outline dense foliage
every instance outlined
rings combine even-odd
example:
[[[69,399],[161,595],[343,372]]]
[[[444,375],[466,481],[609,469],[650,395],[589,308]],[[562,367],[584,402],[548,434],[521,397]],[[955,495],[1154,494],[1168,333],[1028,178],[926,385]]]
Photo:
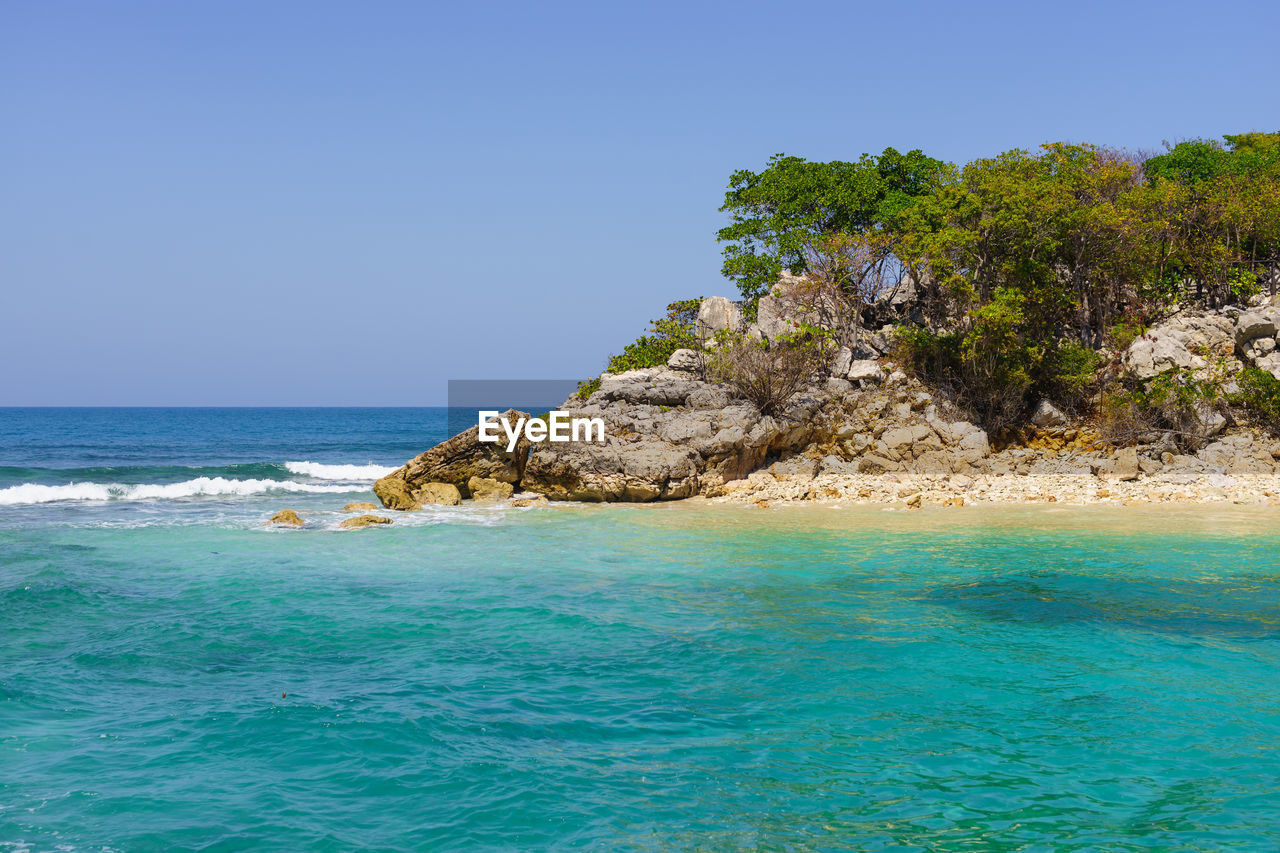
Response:
[[[860,309],[889,279],[886,268],[909,273],[916,286],[923,325],[902,331],[900,341],[904,365],[930,381],[949,387],[990,426],[1015,422],[1035,397],[1046,397],[1065,407],[1078,406],[1093,390],[1104,359],[1097,351],[1123,345],[1175,304],[1190,301],[1214,307],[1237,302],[1262,291],[1275,294],[1280,278],[1280,133],[1252,133],[1178,143],[1159,156],[1144,157],[1088,144],[1051,143],[1034,152],[1017,149],[956,168],[917,151],[903,155],[892,149],[851,162],[814,163],[777,154],[762,172],[734,172],[722,208],[732,220],[717,236],[725,245],[723,270],[750,303],[767,291],[783,269],[812,275],[847,293]]]
[[[1239,391],[1231,401],[1249,413],[1255,425],[1264,429],[1275,435],[1280,435],[1280,381],[1267,372],[1248,366],[1237,377]]]

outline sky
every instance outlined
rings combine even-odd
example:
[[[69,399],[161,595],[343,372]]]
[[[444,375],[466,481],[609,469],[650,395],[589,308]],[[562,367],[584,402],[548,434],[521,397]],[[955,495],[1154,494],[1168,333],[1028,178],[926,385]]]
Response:
[[[815,160],[850,159],[891,146],[957,162],[1061,139],[1150,151],[1183,139],[1280,128],[1280,4],[881,2],[477,3],[2,0],[0,21],[0,405],[441,405],[449,379],[562,379],[593,375],[675,298],[737,294],[720,273],[719,212],[729,175],[783,152]]]

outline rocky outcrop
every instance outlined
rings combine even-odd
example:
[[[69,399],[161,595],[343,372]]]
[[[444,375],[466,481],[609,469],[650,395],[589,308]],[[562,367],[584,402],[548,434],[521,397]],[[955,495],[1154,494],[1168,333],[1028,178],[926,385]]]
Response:
[[[744,323],[741,305],[724,297],[717,296],[704,299],[700,304],[695,323],[695,332],[699,340],[705,342],[714,337],[717,332],[724,331],[736,334],[743,330]]]
[[[879,384],[885,381],[887,374],[876,360],[867,359],[852,361],[844,376],[849,382],[858,382],[864,384]]]
[[[1197,376],[1204,377],[1224,366],[1229,374],[1236,372],[1244,365],[1252,365],[1271,372],[1280,379],[1280,308],[1265,303],[1244,311],[1230,307],[1214,311],[1184,312],[1159,323],[1135,340],[1125,352],[1124,365],[1128,374],[1139,381],[1146,382],[1162,374],[1174,371],[1188,371]]]
[[[675,371],[698,374],[703,370],[706,359],[706,355],[687,348],[678,349],[668,358],[667,367]]]
[[[1030,421],[1035,427],[1046,428],[1064,426],[1067,422],[1066,416],[1048,401],[1041,399],[1032,415]]]
[[[479,442],[477,425],[424,452],[399,469],[374,483],[374,493],[386,508],[398,510],[420,509],[421,503],[414,494],[425,485],[435,483],[452,484],[465,497],[468,483],[473,476],[514,484],[520,481],[529,449],[529,442],[522,435],[513,450],[508,451],[506,438],[498,442]],[[520,418],[529,418],[527,413],[509,409],[499,417],[514,427]]]
[[[411,493],[412,499],[420,506],[436,505],[449,506],[455,506],[461,504],[462,498],[460,490],[451,483],[429,482],[414,488]],[[469,478],[468,485],[479,478]],[[485,482],[498,482],[490,480]]]
[[[467,485],[472,499],[479,502],[495,502],[505,500],[511,497],[515,490],[511,483],[499,481],[491,478],[471,477]]]
[[[358,529],[381,525],[388,525],[393,523],[391,518],[369,514],[363,515],[344,520],[339,526],[342,529]]]
[[[304,522],[295,510],[289,509],[284,509],[274,514],[266,524],[273,525],[300,528],[304,526]]]
[[[784,272],[769,293],[759,299],[757,305],[757,319],[753,330],[757,337],[761,336],[770,340],[795,332],[804,324],[826,329],[833,329],[845,319],[845,311],[836,299],[817,288],[804,276],[797,276]]]
[[[1228,433],[1229,420],[1209,406],[1196,423],[1181,424],[1207,443],[1198,453],[1183,452],[1170,433],[1146,435],[1140,445],[1117,450],[1046,401],[1040,401],[1022,433],[1003,436],[994,450],[987,434],[878,354],[890,347],[891,329],[885,328],[854,346],[839,348],[830,364],[776,416],[766,416],[728,387],[704,379],[705,351],[678,350],[661,366],[601,376],[598,389],[586,400],[571,398],[560,407],[573,417],[597,419],[605,425],[604,437],[564,442],[521,442],[509,453],[502,444],[480,443],[475,427],[422,454],[375,485],[376,494],[388,508],[411,510],[428,503],[456,503],[467,497],[522,506],[549,500],[609,502],[756,495],[760,501],[849,497],[842,485],[874,478],[911,485],[907,506],[922,506],[935,498],[939,481],[961,491],[977,481],[1001,492],[1002,477],[1099,478],[1129,495],[1131,485],[1157,479],[1171,488],[1187,477],[1275,476],[1280,449],[1254,436]],[[1250,311],[1184,312],[1152,328],[1129,347],[1122,358],[1131,376],[1145,382],[1174,369],[1216,377],[1239,370],[1246,361],[1265,367],[1274,358],[1280,371],[1280,309],[1261,305]],[[769,336],[793,328],[797,316],[786,303],[794,278],[761,301],[760,333]],[[725,306],[704,300],[707,318],[720,311],[728,329],[736,320]],[[859,487],[857,494],[882,495],[884,489]],[[510,421],[528,416],[509,411]]]

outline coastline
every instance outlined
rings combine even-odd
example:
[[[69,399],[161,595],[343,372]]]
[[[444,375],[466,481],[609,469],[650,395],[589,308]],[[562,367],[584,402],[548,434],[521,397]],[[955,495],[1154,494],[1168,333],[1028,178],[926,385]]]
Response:
[[[817,503],[894,506],[909,509],[925,506],[996,506],[1040,503],[1079,506],[1142,506],[1226,504],[1280,507],[1280,474],[1216,474],[1194,479],[1175,474],[1130,481],[1086,475],[980,475],[975,476],[820,474],[809,480],[777,477],[766,471],[724,486],[725,494],[710,497],[708,501],[757,505]]]

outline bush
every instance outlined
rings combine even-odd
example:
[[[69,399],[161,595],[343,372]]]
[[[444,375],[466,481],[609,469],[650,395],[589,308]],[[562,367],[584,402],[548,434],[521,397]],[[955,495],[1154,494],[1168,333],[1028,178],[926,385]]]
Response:
[[[1231,396],[1230,402],[1246,411],[1254,424],[1274,435],[1280,436],[1280,380],[1268,372],[1254,367],[1248,367],[1241,371],[1236,378],[1240,391]]]
[[[922,380],[947,390],[987,428],[996,432],[1015,425],[1024,411],[1042,359],[1040,351],[1026,341],[1023,331],[1022,297],[1013,291],[1002,290],[986,305],[970,313],[967,331],[948,334],[938,334],[922,328],[901,329],[897,338],[898,356],[908,370]]]
[[[606,372],[615,373],[664,365],[676,350],[684,348],[696,349],[700,347],[695,330],[696,317],[702,298],[675,301],[668,305],[666,316],[650,323],[650,332],[624,347],[623,353],[609,357]],[[582,381],[578,386],[577,397],[585,399],[601,387],[599,376]]]
[[[1079,409],[1097,384],[1098,371],[1104,364],[1105,360],[1103,356],[1075,341],[1067,340],[1058,342],[1056,346],[1046,354],[1042,362],[1038,388],[1043,394],[1064,408]]]
[[[1156,376],[1142,387],[1114,392],[1105,397],[1102,414],[1103,434],[1114,444],[1125,445],[1149,440],[1151,432],[1170,432],[1179,445],[1194,450],[1201,446],[1207,438],[1208,425],[1226,409],[1227,402],[1221,374],[1200,378],[1187,371],[1177,371]]]
[[[820,371],[827,367],[830,357],[830,340],[824,335],[803,331],[769,342],[756,340],[746,336],[720,336],[720,345],[709,359],[709,379],[729,385],[742,397],[755,404],[763,415],[776,416],[782,413],[788,401]]]

